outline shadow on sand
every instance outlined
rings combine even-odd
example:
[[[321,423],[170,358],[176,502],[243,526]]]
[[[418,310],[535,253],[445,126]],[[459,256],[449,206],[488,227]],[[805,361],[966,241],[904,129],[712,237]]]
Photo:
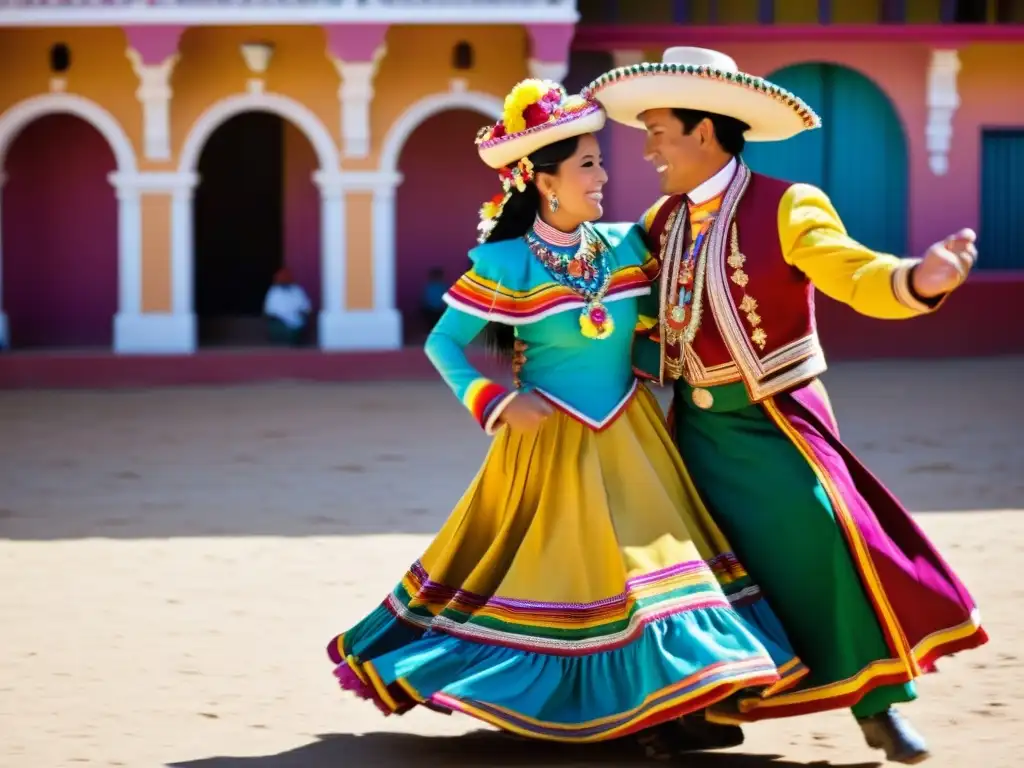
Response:
[[[593,766],[616,766],[626,768],[674,763],[656,763],[640,758],[627,744],[567,745],[535,742],[489,731],[479,731],[456,737],[433,737],[396,733],[372,733],[361,735],[336,734],[318,735],[316,741],[289,751],[273,755],[250,757],[212,757],[167,764],[168,768],[339,768],[345,766],[372,766],[376,768],[395,768],[414,764],[422,768],[574,768]],[[823,760],[806,763],[790,761],[776,755],[762,755],[722,752],[688,756],[676,763],[691,768],[835,768],[880,768],[880,763],[836,763]]]

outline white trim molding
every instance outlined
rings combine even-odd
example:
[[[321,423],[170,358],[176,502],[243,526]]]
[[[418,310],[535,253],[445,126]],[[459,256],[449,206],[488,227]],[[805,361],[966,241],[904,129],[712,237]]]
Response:
[[[464,0],[458,3],[447,0],[307,0],[303,2],[266,3],[254,0],[226,3],[209,0],[167,0],[151,4],[132,2],[103,2],[92,0],[76,3],[53,4],[44,0],[9,0],[0,5],[0,26],[68,27],[75,26],[185,25],[198,26],[239,24],[241,18],[247,26],[274,25],[379,24],[455,25],[460,24],[574,24],[580,19],[575,0]]]
[[[322,169],[337,169],[341,166],[338,149],[330,132],[309,108],[289,97],[274,92],[236,94],[229,96],[214,104],[201,114],[192,127],[182,147],[179,162],[179,172],[191,172],[196,170],[200,154],[213,132],[232,117],[248,112],[271,112],[284,118],[300,129],[311,142]]]
[[[364,158],[369,155],[371,142],[371,107],[374,96],[373,81],[386,51],[386,46],[382,44],[377,47],[369,61],[355,61],[347,62],[333,56],[330,57],[341,79],[338,95],[341,120],[341,133],[345,157],[356,158]]]
[[[569,70],[569,61],[543,61],[531,58],[528,62],[529,77],[561,83],[564,81]]]
[[[372,309],[363,311],[350,310],[321,317],[319,332],[322,348],[334,350],[389,350],[400,349],[403,343],[401,314],[396,306],[394,243],[395,226],[394,215],[394,194],[403,177],[399,173],[386,171],[354,171],[341,174],[340,180],[342,193],[357,192],[372,192],[371,229],[373,284]]]
[[[169,111],[173,92],[169,84],[171,75],[180,57],[176,52],[157,64],[146,64],[140,53],[133,48],[128,48],[126,54],[139,81],[139,86],[135,95],[142,108],[143,114],[143,131],[144,155],[149,160],[169,160],[171,156]]]
[[[194,173],[160,172],[117,172],[109,177],[123,203],[129,224],[126,228],[126,238],[138,242],[140,255],[137,273],[130,280],[137,293],[130,304],[122,306],[115,320],[115,336],[118,340],[117,351],[123,354],[188,354],[195,350],[196,329],[195,318],[189,313],[177,311],[179,307],[173,306],[170,313],[147,313],[142,311],[141,300],[142,275],[143,271],[141,202],[144,194],[169,194],[172,199],[172,226],[174,222],[173,202],[183,195],[190,196],[199,176]],[[183,276],[178,264],[173,263],[175,234],[172,229],[172,248],[171,281],[172,304],[181,291],[183,283],[187,292],[191,292],[191,268]]]
[[[112,114],[95,102],[78,95],[63,93],[52,93],[31,97],[19,102],[0,114],[0,169],[4,168],[7,149],[22,129],[37,119],[50,114],[66,113],[79,117],[92,125],[104,136],[113,151],[119,171],[125,172],[136,171],[137,165],[135,149],[122,126]]]
[[[497,120],[501,117],[504,98],[482,92],[461,90],[454,88],[450,91],[432,94],[424,97],[405,110],[391,125],[383,142],[379,164],[380,170],[384,172],[397,173],[399,156],[407,140],[416,129],[429,118],[444,111],[465,109],[478,112],[490,119]]]
[[[71,114],[89,123],[105,138],[113,153],[118,171],[108,177],[117,190],[118,214],[118,255],[117,259],[118,301],[118,315],[113,320],[114,351],[124,352],[127,343],[117,318],[126,314],[138,314],[141,304],[141,272],[142,268],[141,213],[139,196],[118,187],[115,180],[122,174],[137,174],[137,162],[135,149],[122,126],[112,114],[95,102],[80,96],[66,93],[51,93],[24,99],[0,114],[0,178],[5,164],[7,151],[23,129],[35,120],[50,114]],[[9,344],[7,319],[0,305],[0,339]],[[2,278],[2,244],[0,244],[0,281]]]
[[[949,167],[948,155],[952,145],[953,130],[952,123],[954,115],[961,103],[958,91],[957,78],[962,65],[956,49],[932,49],[927,78],[927,100],[928,114],[925,132],[930,167],[933,173],[938,176],[946,175]]]
[[[503,107],[503,99],[489,94],[454,87],[450,91],[428,95],[412,105],[392,124],[383,142],[378,171],[345,174],[345,188],[351,191],[372,192],[373,311],[360,316],[353,312],[350,318],[351,326],[344,329],[352,340],[367,342],[372,338],[376,349],[396,349],[402,346],[402,319],[396,303],[396,220],[395,193],[403,179],[398,170],[400,154],[407,140],[422,123],[435,115],[449,110],[466,109],[481,113],[483,120],[499,120]]]

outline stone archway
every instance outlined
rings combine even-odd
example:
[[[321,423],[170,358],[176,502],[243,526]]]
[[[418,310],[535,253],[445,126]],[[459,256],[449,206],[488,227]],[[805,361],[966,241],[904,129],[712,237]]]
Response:
[[[318,324],[321,347],[332,346],[330,330],[345,313],[345,260],[343,188],[338,148],[329,131],[315,114],[302,104],[283,95],[270,93],[246,93],[228,97],[216,103],[200,116],[185,139],[179,158],[178,176],[189,182],[174,189],[172,200],[172,245],[171,250],[172,310],[175,315],[187,317],[194,350],[196,333],[193,275],[194,271],[193,191],[199,180],[197,170],[200,155],[210,136],[222,125],[233,117],[249,112],[268,112],[279,116],[299,129],[311,144],[320,168],[312,175],[320,193],[320,230],[321,310]]]
[[[136,177],[138,172],[135,149],[123,128],[113,115],[94,101],[73,94],[55,93],[32,97],[15,104],[0,115],[0,188],[4,182],[3,170],[8,149],[24,128],[41,117],[56,114],[68,114],[80,118],[95,128],[106,141],[114,155],[117,171],[108,177],[117,190],[117,313],[113,319],[113,346],[116,352],[130,347],[133,321],[139,315],[141,304],[141,216],[139,194],[124,182]],[[7,317],[0,306],[0,342],[8,339]],[[0,242],[0,278],[2,278],[2,242]]]
[[[367,174],[364,186],[373,192],[372,230],[374,285],[373,305],[375,314],[384,313],[389,314],[389,323],[395,327],[394,342],[387,346],[395,347],[401,344],[401,319],[396,306],[397,293],[396,276],[396,191],[403,179],[399,169],[399,161],[403,148],[417,128],[434,116],[450,111],[471,111],[481,115],[481,124],[500,119],[503,101],[499,96],[454,88],[448,92],[436,93],[424,97],[407,108],[390,127],[383,141],[377,173]],[[469,144],[465,151],[473,153],[473,146]],[[358,188],[349,181],[348,188]]]

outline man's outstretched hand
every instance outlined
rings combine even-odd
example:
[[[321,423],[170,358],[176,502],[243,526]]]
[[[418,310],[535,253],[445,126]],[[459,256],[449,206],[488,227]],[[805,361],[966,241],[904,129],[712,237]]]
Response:
[[[913,270],[913,290],[923,298],[932,298],[949,293],[966,280],[978,257],[976,245],[976,233],[970,229],[964,229],[930,246],[922,260]]]

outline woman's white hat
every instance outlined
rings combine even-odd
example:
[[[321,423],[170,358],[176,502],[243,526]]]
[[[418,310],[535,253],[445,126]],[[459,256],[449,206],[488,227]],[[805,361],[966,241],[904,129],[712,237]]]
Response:
[[[497,124],[483,128],[477,135],[476,142],[480,157],[491,168],[498,169],[514,164],[543,147],[571,137],[599,131],[605,124],[606,116],[600,104],[577,96],[569,97],[562,86],[551,81],[529,78],[517,84],[505,99],[502,118]]]
[[[775,141],[787,139],[804,131],[820,127],[820,117],[800,98],[767,80],[740,72],[734,60],[724,53],[698,47],[674,47],[665,51],[662,62],[636,64],[613,69],[590,83],[582,92],[584,98],[599,101],[611,120],[634,127],[644,128],[640,115],[648,110],[670,108],[691,109],[733,117],[751,126],[744,136],[749,141]]]

